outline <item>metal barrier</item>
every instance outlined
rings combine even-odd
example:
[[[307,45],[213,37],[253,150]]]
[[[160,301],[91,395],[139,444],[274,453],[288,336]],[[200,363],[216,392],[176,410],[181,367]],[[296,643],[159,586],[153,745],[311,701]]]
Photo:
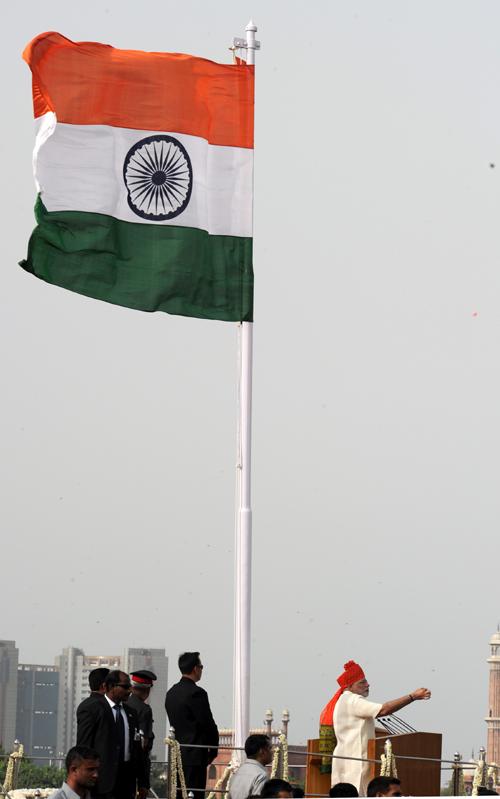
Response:
[[[455,753],[453,761],[448,759],[406,755],[398,755],[393,753],[390,741],[386,741],[385,751],[381,759],[375,759],[340,756],[332,754],[328,755],[331,759],[352,760],[358,762],[365,762],[380,765],[387,776],[397,776],[396,767],[397,760],[415,761],[433,763],[440,763],[441,771],[453,771],[452,783],[454,796],[464,795],[463,768],[475,769],[472,795],[477,795],[477,787],[486,787],[487,776],[488,770],[496,770],[496,764],[487,764],[484,747],[479,750],[479,761],[464,761],[459,753]],[[287,749],[288,755],[298,755],[302,757],[315,756],[319,753],[301,750]],[[218,750],[235,751],[244,751],[243,747],[237,747],[227,744],[223,744],[218,746]],[[181,751],[184,746],[191,748],[207,749],[214,748],[204,745],[190,745],[178,744]],[[223,788],[212,788],[210,794],[227,794],[227,786]],[[293,764],[290,768],[307,768],[306,763],[301,764]],[[189,793],[194,790],[190,786],[186,786],[187,795],[182,799],[189,799]],[[177,799],[171,792],[167,792],[167,799]],[[175,731],[171,728],[169,737],[175,740]],[[227,763],[214,761],[213,765],[227,766]],[[167,762],[167,774],[171,768],[170,758]],[[313,794],[319,797],[327,796],[326,794]],[[172,783],[167,779],[168,785]]]
[[[452,771],[453,796],[464,796],[464,768],[474,769],[472,795],[477,795],[478,787],[484,787],[496,777],[498,769],[497,764],[487,764],[485,749],[481,747],[478,761],[463,760],[459,752],[455,753],[453,760],[396,754],[385,750],[385,758],[390,754],[394,761],[404,760],[439,763],[442,771]],[[177,799],[177,781],[174,777],[173,768],[182,769],[181,758],[176,759],[172,754],[174,748],[179,752],[184,748],[211,749],[207,745],[183,744],[175,740],[175,731],[172,728],[166,742],[168,746],[168,757],[166,761],[152,760],[151,765],[155,772],[161,770],[157,778],[165,782],[167,799]],[[9,792],[17,788],[20,763],[24,756],[23,745],[16,740],[12,754],[0,754],[0,761],[8,761],[7,771],[3,786],[0,789],[0,797],[6,797]],[[330,758],[377,764],[387,769],[387,760],[341,756],[329,754]],[[25,759],[32,762],[38,761],[55,766],[62,763],[60,758],[46,756],[30,756]],[[317,756],[317,752],[292,749],[287,747],[287,754],[302,757]],[[243,752],[244,748],[222,743],[218,748],[220,751],[235,752]],[[184,799],[190,799],[189,794],[196,790],[191,786],[185,786],[181,784],[180,789]],[[227,794],[227,785],[223,787],[215,787],[209,792],[213,794]],[[308,765],[304,762],[291,764],[291,769],[305,769]],[[228,768],[228,761],[214,760],[213,765]],[[315,797],[322,797],[326,794],[314,794]],[[390,776],[397,776],[391,771]],[[175,741],[175,745],[169,742]]]

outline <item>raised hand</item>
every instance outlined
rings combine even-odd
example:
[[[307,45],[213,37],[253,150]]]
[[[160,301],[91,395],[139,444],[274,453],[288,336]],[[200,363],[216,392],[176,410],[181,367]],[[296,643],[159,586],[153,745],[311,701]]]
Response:
[[[431,692],[429,689],[421,687],[413,691],[410,695],[413,700],[427,700],[431,698]]]

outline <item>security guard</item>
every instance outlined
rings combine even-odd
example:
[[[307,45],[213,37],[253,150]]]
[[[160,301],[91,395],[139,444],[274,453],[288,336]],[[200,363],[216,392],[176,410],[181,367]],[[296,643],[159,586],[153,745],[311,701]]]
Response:
[[[148,790],[143,792],[139,791],[140,799],[144,799],[147,795],[150,785],[150,772],[151,768],[150,755],[154,739],[152,710],[150,706],[146,701],[148,698],[153,684],[157,677],[154,673],[148,670],[140,670],[130,673],[132,691],[127,702],[136,712],[138,717],[142,749],[144,760],[144,768],[146,785]]]

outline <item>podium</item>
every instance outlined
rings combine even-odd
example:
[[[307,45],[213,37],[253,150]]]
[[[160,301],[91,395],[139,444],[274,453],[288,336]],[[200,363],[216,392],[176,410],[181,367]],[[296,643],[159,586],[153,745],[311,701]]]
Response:
[[[442,748],[442,734],[419,732],[398,735],[383,735],[369,741],[367,759],[379,759],[384,750],[385,741],[389,738],[396,760],[398,777],[401,781],[403,794],[414,796],[440,796],[440,762],[434,762],[415,760],[404,760],[397,758],[397,754],[440,760]],[[321,773],[320,769],[322,758],[319,748],[319,739],[309,739],[307,749],[305,792],[307,797],[316,794],[328,796],[331,780],[330,774]],[[370,779],[380,773],[380,765],[372,763]]]
[[[414,732],[405,734],[391,735],[383,735],[369,741],[368,748],[368,759],[379,759],[384,750],[384,746],[386,739],[391,742],[393,753],[396,757],[396,764],[398,777],[401,781],[403,795],[420,796],[440,796],[441,768],[440,762],[431,762],[423,760],[405,760],[397,758],[398,754],[412,757],[433,758],[440,761],[442,751],[442,735],[436,733]],[[380,767],[376,764],[372,764],[372,777],[380,773]]]
[[[320,770],[323,755],[319,752],[319,738],[317,739],[308,739],[307,744],[306,775],[305,784],[305,793],[306,797],[318,794],[327,796],[331,785],[331,773],[322,773]]]

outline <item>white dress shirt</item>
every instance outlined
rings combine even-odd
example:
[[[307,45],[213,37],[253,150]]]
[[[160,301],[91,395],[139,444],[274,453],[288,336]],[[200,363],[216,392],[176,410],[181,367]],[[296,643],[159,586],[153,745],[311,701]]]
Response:
[[[130,760],[130,734],[128,718],[124,710],[123,705],[121,705],[120,711],[123,719],[125,732],[124,753],[124,761],[126,762]],[[109,698],[105,693],[105,697],[108,703],[111,708],[115,722],[116,724],[116,712],[114,709],[115,705],[118,704],[109,699]]]

